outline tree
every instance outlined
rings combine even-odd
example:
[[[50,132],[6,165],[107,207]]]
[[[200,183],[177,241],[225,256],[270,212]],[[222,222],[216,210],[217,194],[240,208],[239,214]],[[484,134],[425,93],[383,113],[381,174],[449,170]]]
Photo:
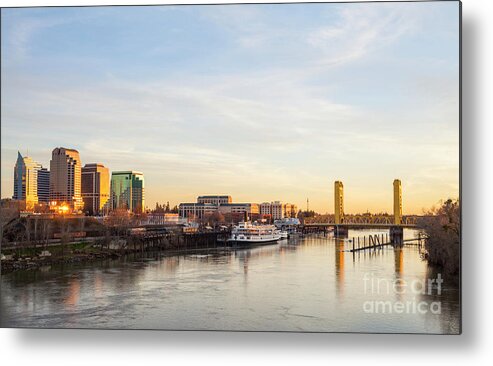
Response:
[[[108,227],[112,228],[114,232],[118,235],[123,236],[127,236],[128,230],[131,225],[131,218],[129,212],[125,209],[119,208],[112,211],[106,218],[105,223]]]
[[[132,217],[131,216],[130,223],[131,225],[129,226],[139,226],[148,221],[148,217],[147,213],[143,212],[138,214],[137,214]]]
[[[60,235],[60,242],[62,250],[62,258],[65,254],[65,251],[66,247],[70,240],[70,233],[72,228],[71,227],[70,223],[67,219],[65,215],[62,215],[59,221]]]
[[[206,223],[216,226],[221,223],[225,223],[225,217],[219,211],[215,211],[214,213],[208,215],[203,219],[203,223]]]
[[[4,231],[7,225],[20,216],[20,206],[18,202],[13,200],[7,199],[2,199],[0,207],[0,243],[3,243],[3,239]]]
[[[459,200],[448,199],[437,208],[433,208],[426,213],[423,217],[418,220],[418,226],[426,231],[427,237],[425,244],[426,256],[429,263],[437,265],[443,268],[448,274],[458,275],[460,268],[460,204]]]
[[[42,221],[42,235],[43,245],[43,249],[46,249],[46,245],[50,236],[52,227],[52,220],[50,219],[45,219],[43,220]]]

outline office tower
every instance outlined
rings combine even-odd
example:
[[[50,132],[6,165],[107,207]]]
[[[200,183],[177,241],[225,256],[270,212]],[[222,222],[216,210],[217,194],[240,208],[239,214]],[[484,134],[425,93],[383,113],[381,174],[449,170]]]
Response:
[[[50,171],[46,168],[42,168],[38,170],[37,175],[37,188],[38,202],[40,203],[44,203],[48,204],[49,202],[50,179]]]
[[[81,193],[81,163],[79,153],[77,150],[65,148],[55,148],[52,152],[52,158],[50,162],[50,201],[58,205],[62,205],[66,204],[75,211],[80,211],[83,207],[83,203]]]
[[[144,177],[143,173],[134,171],[120,171],[116,172],[112,172],[111,179],[111,208],[113,209],[122,208],[135,213],[139,213],[143,212],[145,208],[144,191]]]
[[[86,164],[81,171],[81,192],[84,205],[84,211],[92,215],[101,215],[108,208],[107,204],[110,196],[110,182],[109,169],[102,164],[98,163],[93,163],[91,164]]]
[[[43,167],[28,156],[24,157],[18,152],[17,160],[14,169],[14,190],[13,199],[18,200],[25,201],[27,211],[28,210],[32,210],[38,202],[38,171]]]

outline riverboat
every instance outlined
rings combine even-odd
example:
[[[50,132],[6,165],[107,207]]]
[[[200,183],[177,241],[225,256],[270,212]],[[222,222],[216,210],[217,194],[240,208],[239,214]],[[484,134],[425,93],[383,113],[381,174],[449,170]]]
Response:
[[[239,224],[233,227],[231,235],[227,242],[238,244],[265,244],[275,242],[281,238],[281,233],[274,225],[270,225],[254,224],[250,222],[240,222]]]

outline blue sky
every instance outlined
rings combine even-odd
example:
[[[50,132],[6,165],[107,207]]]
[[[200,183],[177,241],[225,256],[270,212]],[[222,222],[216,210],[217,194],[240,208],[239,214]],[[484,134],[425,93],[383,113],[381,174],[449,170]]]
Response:
[[[230,193],[236,201],[288,201],[304,207],[308,197],[311,207],[321,212],[332,212],[333,180],[341,180],[345,183],[346,211],[391,211],[393,178],[402,179],[404,192],[404,213],[418,213],[442,199],[459,196],[459,10],[457,2],[428,2],[418,3],[318,4],[67,8],[12,9],[2,10],[2,146],[1,169],[2,197],[11,196],[17,149],[48,167],[52,148],[62,146],[79,149],[83,163],[102,162],[112,170],[137,170],[145,172],[147,204],[152,207],[156,201],[176,203],[194,200],[198,194]]]

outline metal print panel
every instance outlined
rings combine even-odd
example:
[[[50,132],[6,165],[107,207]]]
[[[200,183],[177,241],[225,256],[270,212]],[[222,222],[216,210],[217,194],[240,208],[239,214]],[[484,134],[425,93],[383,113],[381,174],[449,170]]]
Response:
[[[1,16],[1,327],[256,331],[405,333],[459,334],[461,330],[460,283],[460,3],[455,1],[424,2],[251,4],[99,7],[2,8]]]

